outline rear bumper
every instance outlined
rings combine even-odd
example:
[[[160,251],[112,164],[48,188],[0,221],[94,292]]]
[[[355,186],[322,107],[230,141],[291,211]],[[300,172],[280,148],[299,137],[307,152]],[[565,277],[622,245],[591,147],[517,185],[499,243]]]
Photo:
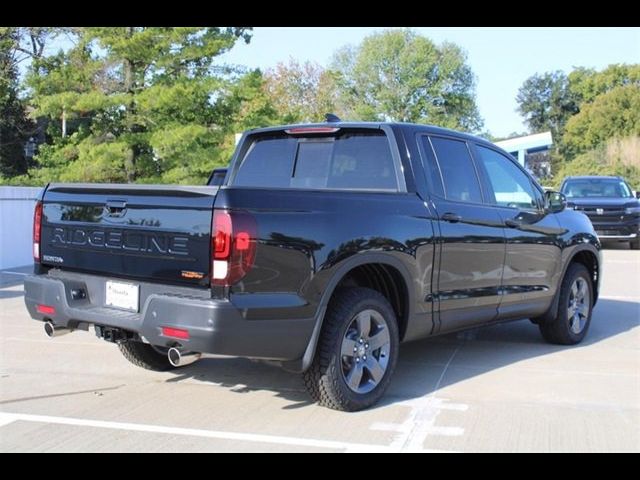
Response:
[[[152,284],[141,284],[140,312],[136,313],[105,307],[102,294],[107,278],[85,275],[73,274],[67,277],[57,278],[46,275],[35,275],[25,278],[25,304],[32,318],[41,321],[51,320],[55,325],[74,329],[92,324],[117,328],[136,333],[153,345],[168,347],[177,345],[189,351],[285,361],[298,360],[303,356],[315,324],[314,319],[284,320],[246,320],[248,309],[239,309],[230,301],[207,298],[208,291],[179,287],[168,287]],[[178,339],[162,336],[162,326],[189,330],[189,339]],[[71,290],[81,286],[88,292],[87,299],[75,300],[71,297]],[[37,305],[48,305],[56,310],[52,315],[38,312]]]

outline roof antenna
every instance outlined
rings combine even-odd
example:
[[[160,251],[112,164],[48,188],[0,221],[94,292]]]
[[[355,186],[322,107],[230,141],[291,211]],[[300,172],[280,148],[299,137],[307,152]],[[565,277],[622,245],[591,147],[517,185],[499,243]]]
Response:
[[[325,116],[326,122],[330,123],[341,122],[341,120],[337,115],[330,113],[326,113]]]

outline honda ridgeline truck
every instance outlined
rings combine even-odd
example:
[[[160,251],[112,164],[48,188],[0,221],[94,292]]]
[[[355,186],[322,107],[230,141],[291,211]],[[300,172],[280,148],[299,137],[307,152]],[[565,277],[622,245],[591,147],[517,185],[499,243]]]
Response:
[[[388,386],[397,363],[399,343],[503,321],[530,318],[548,342],[567,345],[579,343],[588,331],[601,280],[599,239],[586,215],[567,208],[563,194],[545,191],[509,154],[483,139],[445,129],[421,125],[389,123],[350,123],[341,121],[250,130],[243,135],[225,175],[208,186],[49,184],[42,192],[34,213],[33,247],[35,273],[25,279],[25,302],[31,317],[42,322],[49,337],[93,327],[98,336],[117,345],[126,359],[151,371],[176,368],[207,353],[271,360],[302,375],[311,398],[328,407],[351,412],[378,402]]]

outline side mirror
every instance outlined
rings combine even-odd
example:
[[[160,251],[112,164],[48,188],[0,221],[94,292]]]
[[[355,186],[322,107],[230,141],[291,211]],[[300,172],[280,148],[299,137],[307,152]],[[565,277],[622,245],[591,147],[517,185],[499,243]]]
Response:
[[[635,198],[640,199],[640,191],[635,191],[634,194]]]
[[[567,204],[567,200],[564,194],[554,191],[545,191],[546,205],[546,210],[551,213],[557,213],[561,212],[566,209]]]

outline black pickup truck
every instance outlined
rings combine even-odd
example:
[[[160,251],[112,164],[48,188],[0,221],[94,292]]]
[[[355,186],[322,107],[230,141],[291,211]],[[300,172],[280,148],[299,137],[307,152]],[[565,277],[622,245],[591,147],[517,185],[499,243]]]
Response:
[[[243,135],[223,180],[209,180],[222,185],[194,187],[130,185],[50,184],[44,190],[35,210],[33,246],[36,273],[25,280],[25,303],[32,318],[45,322],[45,332],[51,337],[92,326],[99,337],[115,342],[128,360],[146,369],[167,370],[197,359],[201,352],[273,360],[289,370],[302,373],[310,395],[322,405],[348,411],[363,409],[378,401],[388,386],[398,359],[399,343],[501,321],[530,318],[549,342],[568,345],[580,342],[588,330],[601,279],[599,239],[586,215],[566,208],[562,194],[544,191],[511,156],[485,140],[445,129],[414,124],[329,122],[252,130]]]

